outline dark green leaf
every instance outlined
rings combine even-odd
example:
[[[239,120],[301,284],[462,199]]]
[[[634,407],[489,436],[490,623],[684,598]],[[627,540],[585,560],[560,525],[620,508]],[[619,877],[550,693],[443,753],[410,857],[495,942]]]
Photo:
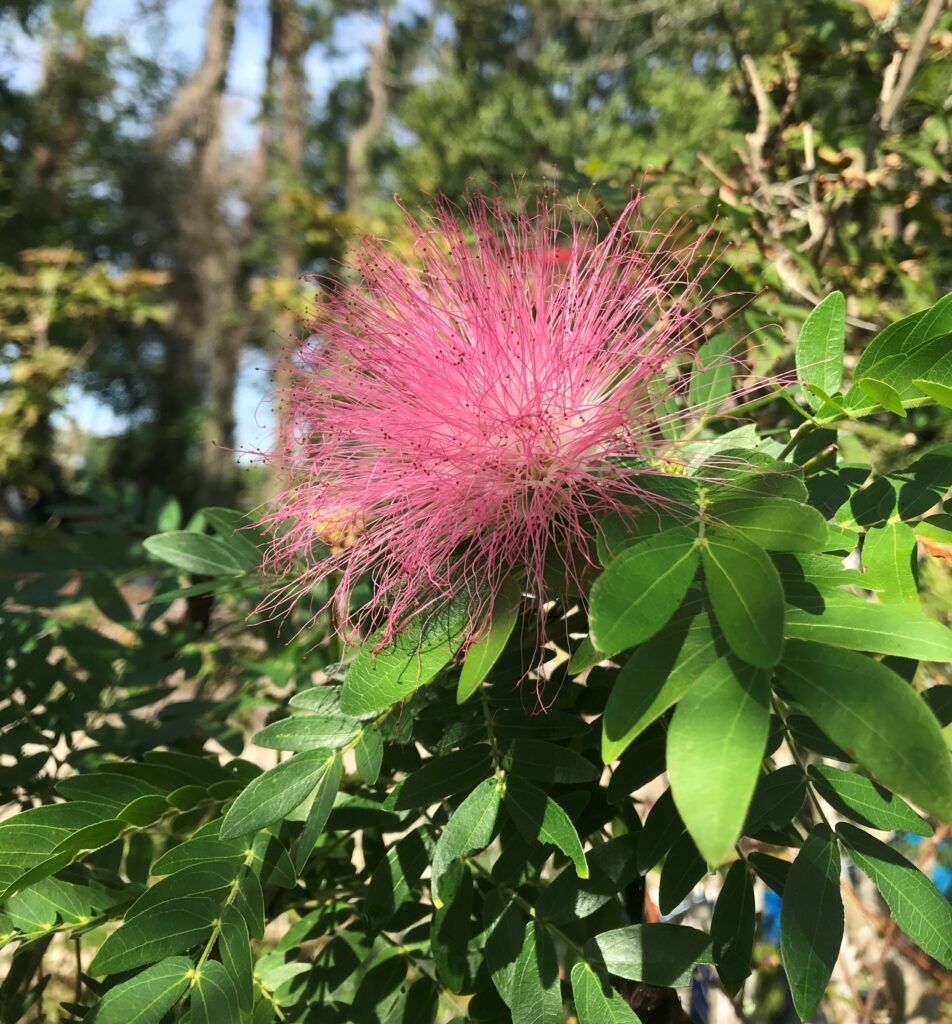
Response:
[[[682,987],[689,984],[693,969],[698,965],[712,962],[712,944],[708,935],[692,927],[665,923],[654,923],[629,926],[602,933],[595,938],[593,943],[609,972],[626,979],[666,987]]]
[[[526,928],[524,943],[513,967],[511,982],[511,1007],[513,1024],[562,1024],[563,1015],[558,963],[555,950],[546,930],[533,920]]]
[[[840,950],[843,936],[844,917],[840,891],[840,858],[836,843],[828,828],[820,825],[813,830],[794,861],[785,884],[781,915],[780,937],[782,958],[789,982],[794,1005],[801,1019],[806,1021],[814,1013],[827,987]]]
[[[590,597],[590,621],[591,639],[597,649],[610,655],[647,640],[665,625],[680,604],[696,572],[698,557],[695,535],[685,527],[676,527],[641,542],[627,550],[606,568],[593,585]]]
[[[707,863],[699,852],[694,842],[686,832],[677,838],[666,856],[660,878],[658,904],[663,915],[671,914],[694,889],[707,873]]]
[[[702,416],[714,414],[721,402],[732,392],[732,375],[735,361],[732,357],[734,342],[729,334],[716,334],[697,349],[695,369],[690,378],[688,397],[688,402],[693,412]]]
[[[811,765],[809,769],[810,777],[817,792],[840,813],[851,819],[869,827],[882,830],[903,830],[917,835],[932,836],[934,832],[931,826],[899,797],[861,775],[825,765]]]
[[[219,961],[207,960],[196,972],[192,987],[191,998],[191,1016],[192,1024],[239,1024],[240,1014],[237,990],[231,976]]]
[[[571,977],[573,996],[578,1017],[579,1024],[639,1024],[639,1019],[623,998],[606,979],[600,978],[591,966],[584,962],[577,962],[572,970]]]
[[[854,861],[874,883],[888,905],[899,927],[927,953],[948,968],[952,968],[952,906],[929,879],[910,862],[895,850],[861,830],[847,823],[839,823],[836,829]]]
[[[790,862],[756,851],[749,855],[749,862],[759,877],[778,895],[782,898],[791,867]]]
[[[830,738],[843,747],[884,784],[944,820],[952,820],[952,760],[936,718],[909,685],[887,667],[860,654],[813,643],[798,641],[788,643],[781,671],[783,683],[798,703],[802,704]]]
[[[716,620],[732,650],[741,658],[751,664],[764,668],[772,667],[780,660],[784,626],[784,597],[778,573],[769,557],[764,551],[738,535],[712,531],[705,537],[702,556],[707,587]]]
[[[502,767],[520,777],[550,783],[567,784],[593,782],[598,778],[599,770],[587,759],[565,746],[540,740],[520,739],[514,741],[502,760]]]
[[[95,1024],[159,1024],[167,1012],[185,992],[193,964],[187,957],[174,956],[163,960],[132,978],[114,987],[107,992],[95,1012]]]
[[[537,840],[542,843],[554,845],[573,861],[579,878],[588,878],[588,867],[580,838],[570,818],[563,808],[535,785],[517,776],[509,775],[506,780],[505,805],[524,838],[531,842]]]
[[[326,825],[339,788],[342,774],[342,755],[338,752],[327,763],[326,770],[317,783],[313,799],[295,855],[295,870],[300,874]]]
[[[471,788],[484,779],[490,770],[490,751],[488,746],[479,744],[428,760],[404,781],[397,792],[395,806],[399,810],[423,807],[440,801],[458,792]]]
[[[770,689],[766,674],[727,655],[708,668],[678,704],[668,730],[667,763],[672,795],[684,822],[702,854],[711,864],[719,864],[729,855],[740,834],[757,781],[769,731]]]
[[[253,970],[248,929],[243,918],[234,906],[228,905],[222,910],[220,930],[219,949],[222,962],[233,983],[240,1010],[245,1013],[250,1012],[253,1004]]]
[[[442,906],[434,910],[431,928],[431,946],[438,977],[451,992],[463,992],[467,974],[467,955],[470,936],[470,917],[473,899],[472,875],[467,865],[457,859],[451,862],[442,878],[440,887]]]
[[[717,898],[711,924],[711,935],[713,946],[713,958],[724,989],[732,997],[736,995],[751,972],[751,965],[756,925],[756,913],[753,880],[744,862],[739,860],[732,864],[725,878]]]
[[[365,727],[354,749],[355,763],[362,781],[369,786],[373,786],[377,781],[381,769],[384,750],[384,742],[379,729],[373,725]]]
[[[645,873],[656,865],[665,855],[679,837],[685,833],[685,827],[676,809],[670,788],[657,799],[649,812],[639,839],[637,862],[640,873]]]

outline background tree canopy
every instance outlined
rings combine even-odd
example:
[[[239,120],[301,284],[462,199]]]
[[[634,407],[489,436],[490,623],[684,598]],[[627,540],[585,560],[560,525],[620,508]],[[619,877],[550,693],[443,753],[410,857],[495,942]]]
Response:
[[[679,1022],[678,987],[696,1022],[946,1021],[952,1005],[952,852],[944,758],[951,743],[952,467],[952,112],[952,11],[943,0],[205,0],[13,0],[0,12],[0,793],[0,1024],[37,1020],[122,1024],[379,1024]],[[414,647],[353,652],[329,616],[261,617],[263,534],[244,516],[287,486],[280,466],[254,459],[289,428],[288,408],[267,396],[288,382],[288,352],[309,333],[308,316],[358,276],[352,244],[369,234],[414,259],[405,213],[479,190],[518,210],[555,188],[598,226],[612,222],[637,192],[643,220],[698,248],[715,301],[683,412],[728,400],[740,376],[783,374],[793,386],[697,419],[689,435],[751,463],[712,494],[688,482],[688,523],[632,526],[601,523],[584,588],[546,613],[559,624],[545,676],[560,694],[546,717],[516,695],[539,623],[508,598],[480,644],[468,649],[445,623],[419,625]],[[707,799],[708,763],[690,759],[696,734],[711,755],[740,720],[736,760],[718,788],[738,801]],[[896,722],[895,743],[879,744],[878,720],[838,717],[834,682],[881,684],[879,705],[857,684],[847,700]],[[665,529],[684,587],[654,594],[654,537]],[[618,596],[645,591],[638,614],[660,617],[652,634],[627,631]],[[743,576],[771,633],[763,642],[729,585]],[[696,674],[716,697],[687,688]],[[355,695],[367,680],[380,702]]]

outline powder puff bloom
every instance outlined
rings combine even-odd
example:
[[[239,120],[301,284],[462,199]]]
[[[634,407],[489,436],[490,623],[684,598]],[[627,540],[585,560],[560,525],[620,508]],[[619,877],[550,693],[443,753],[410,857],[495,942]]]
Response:
[[[483,627],[499,589],[513,574],[542,607],[551,577],[575,583],[593,557],[594,524],[601,515],[642,502],[657,506],[659,498],[639,487],[639,476],[677,458],[677,445],[666,439],[699,410],[686,411],[683,402],[706,315],[695,245],[679,248],[668,234],[642,226],[634,200],[600,240],[591,222],[581,227],[564,201],[543,199],[531,214],[513,214],[475,195],[461,214],[447,204],[418,219],[408,216],[414,257],[407,263],[380,241],[364,240],[356,253],[357,285],[340,287],[324,304],[278,398],[285,406],[287,437],[269,458],[284,471],[289,487],[266,518],[272,537],[270,565],[286,582],[274,602],[292,602],[326,584],[319,606],[346,607],[359,584],[369,586],[369,600],[338,624],[377,631],[382,643],[449,598],[467,602],[470,639]]]

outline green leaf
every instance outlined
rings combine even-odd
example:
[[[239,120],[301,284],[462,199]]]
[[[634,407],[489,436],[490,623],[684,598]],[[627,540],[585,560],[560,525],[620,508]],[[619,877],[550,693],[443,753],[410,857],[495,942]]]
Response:
[[[233,905],[241,915],[244,920],[251,937],[259,940],[263,938],[265,928],[263,894],[260,881],[254,873],[245,871],[241,876],[238,888],[234,896]]]
[[[342,774],[342,758],[340,752],[336,752],[326,765],[326,770],[317,783],[313,799],[295,855],[295,870],[300,874],[326,825],[340,785]]]
[[[690,378],[688,394],[688,402],[693,412],[702,415],[710,415],[715,411],[722,400],[731,394],[733,369],[736,364],[731,354],[734,346],[734,340],[727,334],[717,334],[700,346],[697,351],[694,370]]]
[[[402,783],[396,793],[394,806],[398,810],[414,809],[438,802],[461,791],[471,788],[486,777],[490,770],[490,748],[484,744],[478,744],[427,760]]]
[[[931,836],[935,833],[931,826],[900,798],[862,775],[825,765],[810,765],[808,772],[817,792],[840,813],[863,825],[880,830],[902,830],[916,835]]]
[[[577,962],[572,970],[571,979],[573,996],[578,1018],[579,1024],[639,1024],[639,1019],[624,999],[611,985],[607,980],[599,977],[591,966],[584,962]]]
[[[673,798],[686,826],[703,856],[712,864],[719,864],[729,855],[739,837],[757,781],[766,746],[770,716],[770,686],[765,673],[726,655],[709,667],[678,704],[668,729],[667,764]]]
[[[643,874],[655,866],[681,836],[686,832],[684,824],[676,808],[669,788],[656,800],[648,814],[639,838],[637,857],[639,871]]]
[[[524,943],[515,962],[510,983],[512,1019],[513,1024],[562,1024],[563,1020],[559,967],[554,947],[547,931],[533,920],[526,928]]]
[[[424,621],[414,620],[402,635],[381,650],[376,650],[374,637],[364,643],[347,671],[341,694],[341,707],[345,714],[358,716],[368,712],[383,710],[407,698],[419,687],[431,681],[450,660],[464,639],[468,616],[466,603],[456,602],[429,613]]]
[[[254,567],[257,562],[257,555],[253,559],[239,546],[220,537],[214,537],[189,531],[176,531],[149,537],[142,544],[152,556],[188,573],[217,577],[239,575]]]
[[[672,706],[691,688],[701,673],[714,662],[724,645],[708,613],[693,606],[677,616],[659,634],[639,647],[630,657],[615,678],[606,703],[602,724],[601,754],[604,762],[609,763],[619,756],[638,735]]]
[[[885,666],[863,655],[819,644],[800,641],[788,643],[781,669],[782,681],[795,700],[805,708],[834,743],[841,745],[883,784],[910,799],[943,820],[952,820],[952,761],[937,720],[921,698],[901,678]]]
[[[213,960],[207,960],[196,972],[191,994],[191,1020],[193,1024],[238,1024],[240,1013],[237,991],[233,979],[221,963]]]
[[[825,297],[810,313],[802,326],[796,348],[796,364],[798,377],[802,385],[813,384],[831,396],[837,394],[841,385],[845,342],[845,322],[846,306],[843,294],[837,290]]]
[[[857,386],[871,398],[876,403],[888,411],[904,417],[906,413],[900,395],[893,386],[885,381],[870,376],[857,381]]]
[[[172,900],[176,903],[185,898],[197,896],[206,897],[219,903],[227,894],[233,882],[237,881],[240,868],[226,862],[216,861],[207,865],[193,866],[161,879],[139,896],[125,914],[125,922],[130,921],[144,913],[150,913]]]
[[[881,605],[844,593],[797,597],[798,606],[787,605],[784,631],[787,638],[805,641],[814,641],[850,649],[930,661],[952,661],[952,630],[915,609],[902,605]]]
[[[493,982],[503,1002],[509,1007],[512,1002],[512,981],[515,969],[515,963],[526,941],[526,922],[515,904],[504,899],[501,893],[497,891],[490,894],[484,904],[484,918],[488,937],[485,947],[485,961]]]
[[[839,823],[837,832],[857,865],[874,883],[888,905],[897,924],[920,948],[948,968],[952,968],[952,906],[947,899],[921,871],[895,850],[861,830],[847,823]]]
[[[742,659],[760,668],[770,668],[779,661],[782,648],[784,624],[784,597],[779,575],[768,555],[761,549],[738,535],[712,531],[707,534],[702,550],[702,558],[707,587],[716,620],[732,650]]]
[[[166,902],[149,913],[132,918],[106,937],[89,966],[89,973],[94,976],[103,976],[125,971],[157,961],[172,954],[183,952],[206,939],[219,912],[217,903],[208,897],[190,897]]]
[[[759,497],[739,496],[713,502],[707,510],[712,524],[736,532],[754,544],[769,551],[817,553],[826,549],[829,531],[823,516],[814,509],[797,501],[781,497]]]
[[[749,855],[748,860],[759,877],[782,899],[791,867],[790,862],[756,851]]]
[[[738,993],[751,972],[753,948],[756,926],[756,913],[753,880],[743,860],[738,860],[731,865],[718,894],[711,923],[711,935],[713,946],[713,959],[725,991],[733,998]]]
[[[469,698],[486,678],[506,646],[518,620],[522,597],[519,581],[511,577],[501,587],[495,598],[491,618],[486,631],[468,646],[458,682],[457,702],[461,704]]]
[[[559,804],[533,784],[517,776],[509,775],[506,780],[505,805],[524,838],[531,842],[537,840],[542,843],[554,845],[573,861],[579,878],[588,878],[588,867],[579,835],[567,813]]]
[[[346,745],[356,734],[360,725],[356,719],[313,715],[300,715],[286,718],[272,723],[256,733],[252,738],[252,742],[263,748],[288,751],[300,751],[332,748]]]
[[[870,529],[865,536],[862,551],[863,564],[873,583],[878,586],[880,602],[884,604],[910,604],[918,609],[919,597],[914,570],[916,558],[916,537],[914,529],[905,523],[898,522]]]
[[[380,774],[384,750],[384,741],[379,729],[372,725],[366,727],[354,748],[354,754],[357,770],[363,782],[369,786],[375,785]]]
[[[413,890],[418,886],[423,872],[429,863],[429,851],[419,831],[414,831],[399,840],[389,848],[374,870],[367,889],[365,906],[368,916],[375,922],[386,924],[401,905],[410,899]]]
[[[110,989],[105,995],[95,1011],[95,1024],[158,1024],[169,1010],[185,992],[193,966],[191,959],[180,956],[174,956],[163,960],[132,978]]]
[[[222,962],[233,983],[240,1010],[245,1013],[251,1012],[254,994],[253,973],[249,933],[243,918],[234,906],[228,905],[222,910],[220,927],[219,950]]]
[[[593,782],[598,778],[599,770],[588,760],[568,747],[546,741],[526,739],[517,739],[503,756],[502,767],[508,772],[513,772],[521,778],[532,779],[548,783],[567,784]]]
[[[742,834],[751,836],[764,827],[776,828],[788,824],[801,810],[806,794],[806,781],[802,771],[798,765],[788,765],[773,770],[761,777],[752,799]]]
[[[496,778],[488,778],[476,787],[462,802],[450,816],[437,841],[432,862],[431,895],[435,906],[439,906],[439,882],[451,861],[472,852],[484,849],[491,840],[501,800],[500,783]]]
[[[325,772],[329,755],[327,750],[313,750],[299,753],[254,779],[237,797],[225,816],[220,829],[220,838],[226,840],[245,835],[281,819],[302,803]]]
[[[712,947],[710,937],[702,931],[688,926],[665,923],[654,923],[629,926],[601,933],[592,941],[608,972],[629,980],[645,982],[652,985],[675,988],[688,985],[695,966],[712,963]]]
[[[430,932],[432,953],[439,978],[453,993],[463,992],[468,971],[467,956],[470,933],[470,921],[473,898],[472,875],[467,865],[457,859],[451,862],[442,878],[440,890],[443,904],[433,912]]]
[[[695,535],[685,527],[676,527],[643,541],[628,549],[605,569],[596,580],[590,593],[590,621],[591,639],[596,648],[609,656],[646,640],[660,630],[676,611],[696,573],[698,557]]]
[[[687,833],[683,833],[675,841],[668,853],[661,871],[658,900],[659,909],[664,916],[675,911],[685,898],[689,896],[707,872],[707,863],[701,855],[692,839]]]
[[[827,827],[819,824],[813,830],[793,863],[785,884],[781,913],[780,938],[782,959],[788,978],[795,1008],[800,1018],[806,1021],[815,1012],[828,984],[841,947],[844,927],[844,917],[840,889],[840,858],[836,843]]]
[[[912,381],[915,387],[939,404],[947,408],[952,408],[952,387],[947,382],[934,379],[917,378]]]
[[[587,855],[590,872],[589,879],[579,879],[573,866],[569,866],[541,890],[536,905],[536,917],[559,924],[584,919],[608,903],[615,903],[618,894],[638,876],[637,855],[638,833],[628,833],[593,848]]]

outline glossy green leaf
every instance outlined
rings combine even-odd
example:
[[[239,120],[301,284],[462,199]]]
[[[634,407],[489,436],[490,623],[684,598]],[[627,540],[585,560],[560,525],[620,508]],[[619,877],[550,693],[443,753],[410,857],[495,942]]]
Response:
[[[312,750],[299,753],[254,779],[237,797],[224,817],[219,834],[221,839],[226,840],[247,834],[281,819],[302,803],[325,772],[330,754],[325,750]]]
[[[952,969],[952,904],[920,870],[895,850],[863,831],[847,823],[841,823],[836,826],[838,834],[846,846],[852,859],[873,882],[884,898],[901,930],[927,953],[948,968]]]
[[[579,1024],[639,1024],[639,1019],[624,999],[605,978],[601,978],[589,964],[579,961],[573,968],[571,974],[572,991]]]
[[[810,765],[809,770],[810,778],[818,794],[841,814],[865,826],[881,830],[902,830],[916,835],[931,836],[935,833],[931,825],[921,817],[902,799],[864,776],[827,765]]]
[[[342,775],[342,758],[339,751],[327,763],[326,770],[317,783],[313,799],[295,855],[294,867],[297,872],[301,873],[317,841],[325,827],[339,789]]]
[[[765,673],[730,656],[724,656],[707,669],[679,703],[669,726],[667,746],[667,764],[673,799],[686,826],[703,856],[712,864],[719,864],[729,855],[740,834],[759,775],[769,729],[770,709],[770,686]]]
[[[458,682],[457,703],[464,703],[486,678],[501,654],[514,630],[519,617],[522,595],[518,580],[511,578],[501,586],[494,603],[491,618],[485,632],[468,646]]]
[[[238,878],[239,868],[221,860],[204,865],[197,865],[163,878],[148,888],[126,912],[124,921],[128,922],[141,915],[153,912],[171,901],[177,905],[183,899],[196,896],[205,897],[215,902],[220,902],[227,896],[232,884]]]
[[[593,944],[608,971],[623,978],[664,987],[682,987],[689,984],[693,969],[698,965],[712,963],[712,944],[708,935],[692,927],[665,923],[654,923],[628,926],[601,933],[593,939]]]
[[[944,820],[952,820],[952,760],[936,718],[912,688],[889,668],[862,655],[820,644],[799,641],[788,643],[781,669],[782,681],[795,700],[805,708],[830,738],[849,752],[882,783]]]
[[[798,379],[802,385],[813,384],[829,395],[834,395],[839,391],[842,378],[845,337],[845,325],[846,303],[842,292],[833,291],[817,304],[807,317],[800,331],[795,354]]]
[[[787,498],[738,496],[716,501],[709,506],[708,513],[711,522],[719,527],[735,531],[752,543],[768,551],[809,553],[827,550],[828,528],[822,515],[811,507]]]
[[[918,609],[919,597],[914,570],[916,558],[916,535],[912,527],[902,522],[892,522],[883,526],[870,529],[865,535],[862,551],[863,563],[872,583],[877,586],[880,603],[885,604],[910,604]]]
[[[797,604],[787,604],[784,631],[787,638],[822,643],[850,649],[930,661],[952,661],[952,630],[908,605],[882,605],[844,592],[797,598]]]
[[[781,914],[780,935],[781,953],[796,1011],[802,1020],[810,1018],[817,1008],[829,982],[842,942],[844,926],[844,916],[840,888],[840,856],[835,840],[827,827],[822,825],[814,828],[790,869],[785,885]]]
[[[216,577],[240,575],[256,565],[257,557],[251,557],[238,545],[219,537],[215,537],[189,531],[176,531],[149,537],[142,544],[152,556],[184,572]]]
[[[554,800],[533,784],[517,776],[511,775],[506,779],[505,806],[523,836],[528,840],[554,845],[573,861],[579,878],[588,878],[588,867],[580,838],[576,829],[565,810]]]
[[[237,990],[231,976],[220,962],[213,960],[208,960],[196,971],[191,992],[191,1024],[239,1024],[240,1013]]]
[[[219,912],[218,904],[208,897],[189,897],[167,902],[148,913],[132,918],[106,937],[89,966],[89,973],[97,977],[118,973],[155,962],[173,954],[184,952],[206,939]]]
[[[702,553],[705,578],[715,618],[732,650],[742,659],[757,667],[768,668],[779,662],[783,641],[784,619],[784,597],[779,575],[768,555],[760,548],[738,535],[712,530],[705,538]]]
[[[350,665],[344,680],[341,696],[341,707],[345,714],[358,716],[368,712],[383,710],[407,698],[419,687],[431,681],[450,660],[464,639],[468,615],[466,602],[456,602],[427,613],[424,621],[415,620],[394,642],[380,650],[375,650],[374,638],[365,642]]]
[[[439,906],[439,882],[451,861],[459,857],[484,848],[491,840],[501,800],[500,783],[496,778],[488,778],[476,787],[451,814],[437,841],[433,856],[432,867],[431,889],[434,905]]]
[[[356,734],[360,725],[355,719],[313,715],[301,715],[286,718],[272,723],[252,736],[252,742],[259,747],[285,751],[300,751],[333,748],[347,744]]]
[[[708,666],[714,662],[724,646],[707,611],[692,608],[677,616],[659,634],[640,646],[631,656],[615,677],[605,707],[602,723],[601,753],[604,762],[609,763],[619,756],[638,735],[684,695]]]
[[[512,1019],[514,1024],[562,1024],[563,1020],[559,967],[554,947],[547,931],[533,920],[527,927],[523,945],[515,962],[510,983]]]
[[[233,905],[224,906],[221,916],[219,944],[219,952],[224,966],[233,983],[240,1010],[246,1013],[252,1010],[254,992],[253,973],[249,934],[243,918]]]
[[[104,996],[95,1013],[96,1024],[158,1024],[169,1010],[185,992],[193,966],[191,959],[180,956],[174,956],[165,959],[124,982],[110,989]]]
[[[727,873],[717,897],[711,923],[711,935],[713,947],[713,959],[725,991],[732,997],[736,995],[751,972],[754,939],[756,928],[756,913],[753,880],[749,871],[742,859],[733,863]]]
[[[662,628],[675,612],[696,573],[698,558],[695,535],[687,528],[676,527],[641,542],[627,550],[606,568],[593,585],[590,597],[590,621],[591,639],[597,649],[610,655],[647,640]]]

